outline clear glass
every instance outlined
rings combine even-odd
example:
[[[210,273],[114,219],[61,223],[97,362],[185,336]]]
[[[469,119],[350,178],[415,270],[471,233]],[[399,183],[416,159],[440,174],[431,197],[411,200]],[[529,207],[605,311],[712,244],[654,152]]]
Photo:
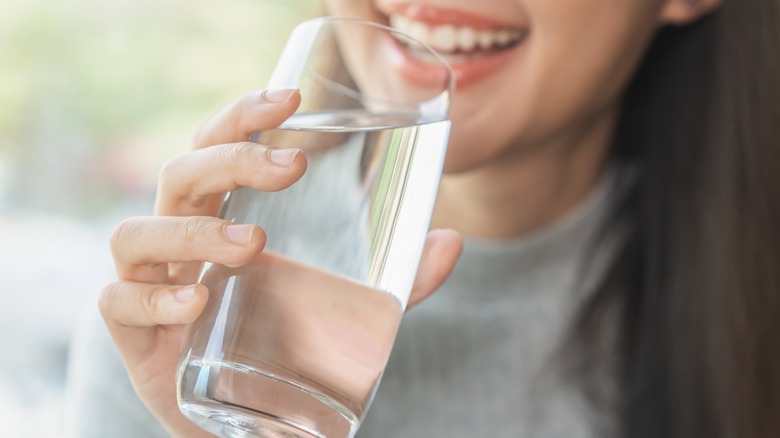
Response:
[[[416,274],[439,183],[450,126],[447,113],[454,79],[448,65],[430,48],[385,26],[351,19],[329,17],[304,22],[294,30],[272,76],[269,88],[300,87],[303,102],[297,112],[277,129],[256,134],[252,140],[282,148],[302,148],[309,162],[305,175],[290,188],[272,193],[243,188],[228,195],[221,216],[231,221],[259,224],[267,233],[267,248],[252,264],[236,269],[215,265],[205,265],[201,280],[210,290],[209,303],[200,318],[188,328],[182,348],[177,379],[180,409],[187,417],[210,432],[226,437],[353,437],[370,404],[386,363]]]

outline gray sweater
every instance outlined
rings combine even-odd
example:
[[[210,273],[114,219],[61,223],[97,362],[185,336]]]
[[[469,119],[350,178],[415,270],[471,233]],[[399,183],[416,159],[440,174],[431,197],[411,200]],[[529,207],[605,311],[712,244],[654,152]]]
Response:
[[[570,321],[585,296],[583,291],[600,275],[611,250],[591,254],[589,244],[603,221],[612,197],[612,177],[605,177],[590,196],[566,217],[532,235],[514,241],[490,241],[466,239],[464,251],[453,274],[434,296],[406,314],[389,363],[374,401],[358,433],[358,438],[429,437],[598,437],[587,406],[575,388],[561,380],[555,355],[565,338]],[[166,435],[134,394],[120,360],[97,312],[85,323],[73,343],[69,385],[69,435],[76,437],[162,437]],[[586,273],[579,270],[584,260],[597,259]]]

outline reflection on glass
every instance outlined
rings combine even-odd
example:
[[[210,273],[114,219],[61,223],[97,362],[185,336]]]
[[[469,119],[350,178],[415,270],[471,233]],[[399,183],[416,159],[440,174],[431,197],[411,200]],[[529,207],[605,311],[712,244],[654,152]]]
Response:
[[[210,290],[209,302],[200,319],[188,328],[179,369],[179,401],[182,411],[199,425],[222,436],[353,437],[370,404],[386,364],[415,277],[436,194],[450,127],[446,112],[451,84],[449,80],[436,81],[436,85],[411,83],[374,53],[362,53],[366,43],[395,39],[386,28],[350,20],[323,19],[297,29],[289,43],[272,80],[272,87],[300,86],[304,100],[298,112],[277,129],[256,134],[254,141],[279,147],[304,149],[309,164],[305,175],[290,188],[270,194],[243,187],[228,196],[221,216],[231,221],[260,224],[267,233],[266,250],[253,262],[239,270],[216,265],[206,266],[201,280]],[[449,75],[448,67],[432,55],[438,70]]]

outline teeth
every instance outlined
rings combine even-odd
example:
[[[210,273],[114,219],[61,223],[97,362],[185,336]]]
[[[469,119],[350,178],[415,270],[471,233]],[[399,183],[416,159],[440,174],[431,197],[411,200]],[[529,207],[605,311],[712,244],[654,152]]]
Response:
[[[477,50],[488,50],[494,48],[502,48],[510,46],[519,41],[525,36],[525,32],[515,29],[485,30],[479,30],[466,26],[458,27],[448,24],[431,27],[424,23],[410,19],[400,14],[394,14],[389,17],[391,27],[429,45],[437,51],[446,53],[459,52],[471,52]]]
[[[494,36],[494,32],[486,31],[482,31],[478,33],[478,43],[481,49],[486,50],[492,47],[495,39]]]
[[[457,41],[459,49],[463,51],[472,51],[476,47],[477,43],[477,34],[475,30],[467,27],[462,27],[464,28],[460,28],[457,34]]]
[[[435,50],[442,52],[454,52],[458,44],[456,37],[457,33],[455,27],[451,25],[442,25],[434,28],[431,33],[430,44]]]
[[[407,34],[412,37],[422,42],[431,41],[431,31],[428,27],[421,23],[417,22],[412,22],[407,20]]]
[[[503,47],[507,46],[510,42],[511,38],[511,34],[510,31],[506,30],[500,30],[496,35],[496,43],[497,43],[499,47]]]

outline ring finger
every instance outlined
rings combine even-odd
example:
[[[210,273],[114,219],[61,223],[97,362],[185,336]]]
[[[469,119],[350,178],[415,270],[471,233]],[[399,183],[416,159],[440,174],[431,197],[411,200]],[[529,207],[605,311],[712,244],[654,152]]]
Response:
[[[120,280],[148,283],[168,283],[181,284],[194,282],[202,260],[232,267],[240,266],[252,260],[262,249],[266,241],[264,231],[255,225],[247,224],[236,224],[216,218],[203,216],[192,217],[139,217],[127,219],[118,225],[111,239],[111,247]],[[169,272],[168,263],[186,262],[190,269]]]

